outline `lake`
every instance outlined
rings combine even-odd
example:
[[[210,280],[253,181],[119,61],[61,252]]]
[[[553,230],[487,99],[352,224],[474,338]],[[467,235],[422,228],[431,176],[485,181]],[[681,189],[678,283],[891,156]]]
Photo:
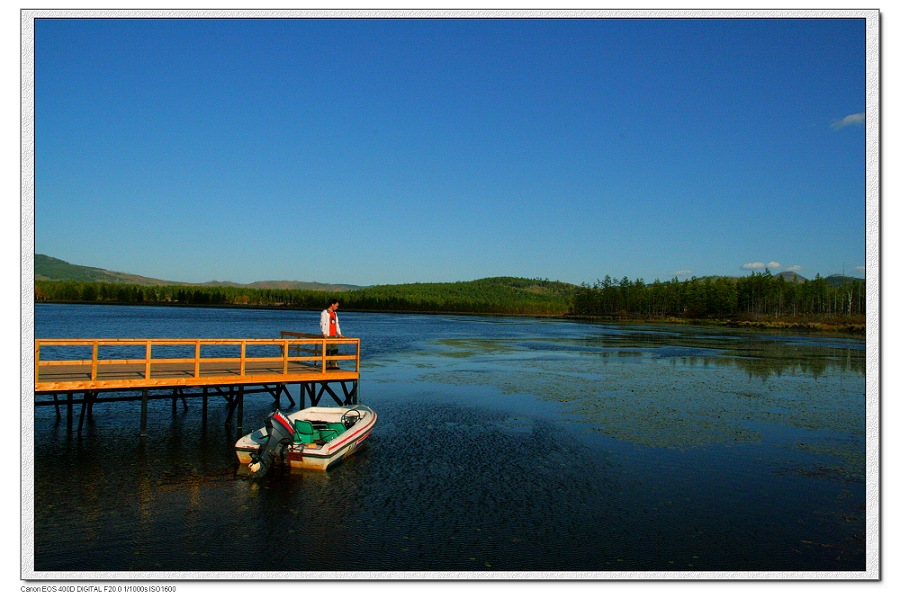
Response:
[[[36,578],[58,572],[120,572],[125,577],[164,577],[171,571],[242,578],[237,572],[275,572],[296,579],[315,572],[426,574],[501,575],[506,572],[611,572],[852,572],[866,569],[866,344],[861,337],[675,325],[615,325],[548,319],[341,313],[343,334],[362,339],[360,401],[377,411],[380,420],[366,447],[329,472],[277,472],[253,482],[239,469],[232,445],[239,435],[222,399],[212,400],[204,423],[198,401],[173,409],[170,401],[150,401],[147,437],[140,437],[140,402],[98,404],[80,434],[50,407],[34,408],[33,560]],[[43,338],[107,337],[276,338],[282,330],[316,332],[319,313],[298,311],[37,304],[34,308],[35,336]],[[270,395],[248,395],[244,410],[245,431],[260,426],[273,407]]]

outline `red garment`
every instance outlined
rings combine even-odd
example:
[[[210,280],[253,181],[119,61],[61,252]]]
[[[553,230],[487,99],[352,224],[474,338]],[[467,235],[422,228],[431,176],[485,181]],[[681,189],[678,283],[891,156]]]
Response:
[[[329,337],[335,337],[338,335],[337,330],[337,322],[335,313],[333,311],[329,311],[329,316],[330,320],[329,325]]]

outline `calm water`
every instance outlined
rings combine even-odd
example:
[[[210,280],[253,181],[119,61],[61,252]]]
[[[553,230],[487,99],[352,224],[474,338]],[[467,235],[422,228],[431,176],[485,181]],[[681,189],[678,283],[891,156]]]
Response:
[[[278,473],[255,483],[240,472],[232,447],[240,431],[225,421],[225,400],[213,399],[205,424],[198,402],[173,411],[170,401],[150,402],[149,436],[139,437],[140,403],[99,404],[80,434],[48,407],[35,409],[34,460],[34,571],[212,572],[410,571],[840,571],[865,570],[865,342],[857,338],[751,332],[699,327],[617,326],[545,320],[343,313],[344,334],[362,338],[361,401],[377,410],[380,421],[367,447],[328,473]],[[278,337],[280,330],[316,331],[318,313],[260,310],[36,305],[34,329],[37,337]],[[245,407],[245,427],[259,427],[273,406],[268,395],[249,395]]]

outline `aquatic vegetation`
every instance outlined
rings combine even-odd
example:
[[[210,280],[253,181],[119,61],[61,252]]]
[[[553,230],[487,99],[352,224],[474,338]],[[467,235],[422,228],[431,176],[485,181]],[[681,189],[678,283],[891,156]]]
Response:
[[[612,334],[580,339],[448,339],[436,343],[440,365],[422,376],[426,381],[460,385],[491,385],[507,396],[528,395],[547,402],[555,402],[571,420],[609,438],[655,448],[686,450],[707,446],[733,446],[766,442],[768,437],[792,433],[812,440],[796,443],[790,448],[838,458],[847,471],[857,471],[864,451],[842,439],[863,437],[865,430],[864,352],[858,344],[845,345],[808,336],[775,337],[753,333],[742,335],[707,329],[649,329],[641,326],[633,335],[616,328]]]

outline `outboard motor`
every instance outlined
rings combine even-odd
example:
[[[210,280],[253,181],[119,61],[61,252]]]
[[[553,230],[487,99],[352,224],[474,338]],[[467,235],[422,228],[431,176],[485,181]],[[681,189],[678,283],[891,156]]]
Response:
[[[258,453],[253,455],[249,468],[255,478],[260,478],[264,476],[274,461],[283,451],[286,446],[293,443],[294,435],[294,428],[291,422],[281,411],[276,409],[265,421],[267,437],[265,442],[261,444]]]

